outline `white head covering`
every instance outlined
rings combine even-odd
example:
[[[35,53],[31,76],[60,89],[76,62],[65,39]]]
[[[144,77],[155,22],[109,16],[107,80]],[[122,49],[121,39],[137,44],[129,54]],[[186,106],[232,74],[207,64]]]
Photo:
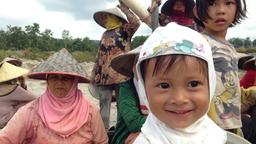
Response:
[[[142,78],[140,66],[141,62],[147,59],[153,58],[157,56],[170,55],[176,54],[187,55],[193,56],[201,59],[207,62],[208,66],[208,71],[209,87],[210,95],[209,106],[215,90],[216,82],[215,70],[214,67],[211,49],[209,45],[206,41],[201,34],[189,28],[175,24],[176,23],[170,23],[166,26],[157,28],[150,36],[143,45],[140,54],[136,67],[138,75],[139,84],[139,88],[145,91],[144,82]],[[210,144],[215,143],[213,144],[226,143],[226,132],[217,126],[207,115],[207,113],[191,125],[186,128],[178,129],[169,128],[161,121],[150,111],[148,118],[143,126],[141,135],[150,143],[165,144],[197,144],[201,143]],[[143,98],[147,103],[147,106],[149,110],[147,98],[145,95]]]

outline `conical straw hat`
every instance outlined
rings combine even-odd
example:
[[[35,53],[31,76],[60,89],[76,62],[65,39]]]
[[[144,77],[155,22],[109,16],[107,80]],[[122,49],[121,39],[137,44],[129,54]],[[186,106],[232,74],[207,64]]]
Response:
[[[138,47],[126,53],[121,54],[115,57],[111,62],[111,67],[116,71],[119,73],[120,73],[126,76],[131,77],[133,76],[133,69],[134,61],[136,56],[139,55],[140,49],[141,51],[141,46]]]
[[[22,65],[22,61],[11,57],[7,57],[3,59],[3,62],[8,62],[16,66],[21,66]]]
[[[0,70],[0,82],[3,82],[11,80],[17,78],[21,76],[23,76],[29,73],[29,70],[19,67],[18,67],[7,62],[3,62],[1,65]]]
[[[83,68],[72,56],[65,48],[64,48],[59,51],[60,52],[55,53],[51,56],[45,61],[36,66],[28,76],[29,78],[42,80],[46,80],[47,75],[52,74],[58,74],[69,75],[74,76],[79,78],[79,82],[84,83],[89,83],[90,81],[87,76],[86,72]]]
[[[97,23],[101,26],[105,28],[105,26],[103,22],[102,23],[101,15],[105,13],[111,14],[117,16],[122,22],[123,23],[127,23],[126,17],[124,15],[121,11],[121,10],[116,7],[112,8],[111,8],[104,10],[96,12],[95,12],[93,17],[96,23]]]

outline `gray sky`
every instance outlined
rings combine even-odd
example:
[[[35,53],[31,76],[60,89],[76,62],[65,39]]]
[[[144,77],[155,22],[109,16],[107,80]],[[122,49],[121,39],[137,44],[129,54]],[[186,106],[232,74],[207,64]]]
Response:
[[[87,36],[91,39],[100,39],[104,29],[97,25],[93,19],[93,13],[97,11],[112,7],[117,5],[118,0],[0,0],[0,29],[6,30],[7,25],[23,27],[27,25],[31,25],[35,22],[39,24],[41,32],[47,28],[52,30],[53,36],[57,38],[61,38],[61,34],[64,29],[70,31],[70,35],[74,38],[83,38]],[[230,29],[227,36],[228,38],[237,37],[244,38],[249,37],[252,39],[256,39],[256,16],[253,12],[253,8],[255,8],[256,4],[256,0],[247,0],[248,14],[248,18],[239,25],[234,28]],[[152,31],[143,23],[135,34],[135,35],[149,35]],[[152,0],[140,0],[144,7],[147,8]],[[164,2],[166,0],[161,0]]]

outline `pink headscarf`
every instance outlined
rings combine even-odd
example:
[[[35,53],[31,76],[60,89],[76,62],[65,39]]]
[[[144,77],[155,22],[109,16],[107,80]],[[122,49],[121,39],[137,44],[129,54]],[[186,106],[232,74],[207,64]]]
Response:
[[[45,125],[56,133],[60,135],[60,136],[67,137],[74,133],[75,132],[80,128],[87,122],[89,114],[89,103],[83,96],[82,92],[77,88],[78,84],[78,78],[76,78],[69,92],[65,97],[61,98],[55,97],[51,92],[47,86],[47,88],[45,92],[39,99],[39,107],[38,112],[41,118]]]

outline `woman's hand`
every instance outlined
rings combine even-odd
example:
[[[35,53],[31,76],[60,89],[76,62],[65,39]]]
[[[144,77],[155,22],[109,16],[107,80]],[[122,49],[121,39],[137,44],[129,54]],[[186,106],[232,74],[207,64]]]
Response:
[[[119,1],[120,4],[116,6],[119,8],[123,11],[125,10],[129,10],[129,8],[120,0]]]

